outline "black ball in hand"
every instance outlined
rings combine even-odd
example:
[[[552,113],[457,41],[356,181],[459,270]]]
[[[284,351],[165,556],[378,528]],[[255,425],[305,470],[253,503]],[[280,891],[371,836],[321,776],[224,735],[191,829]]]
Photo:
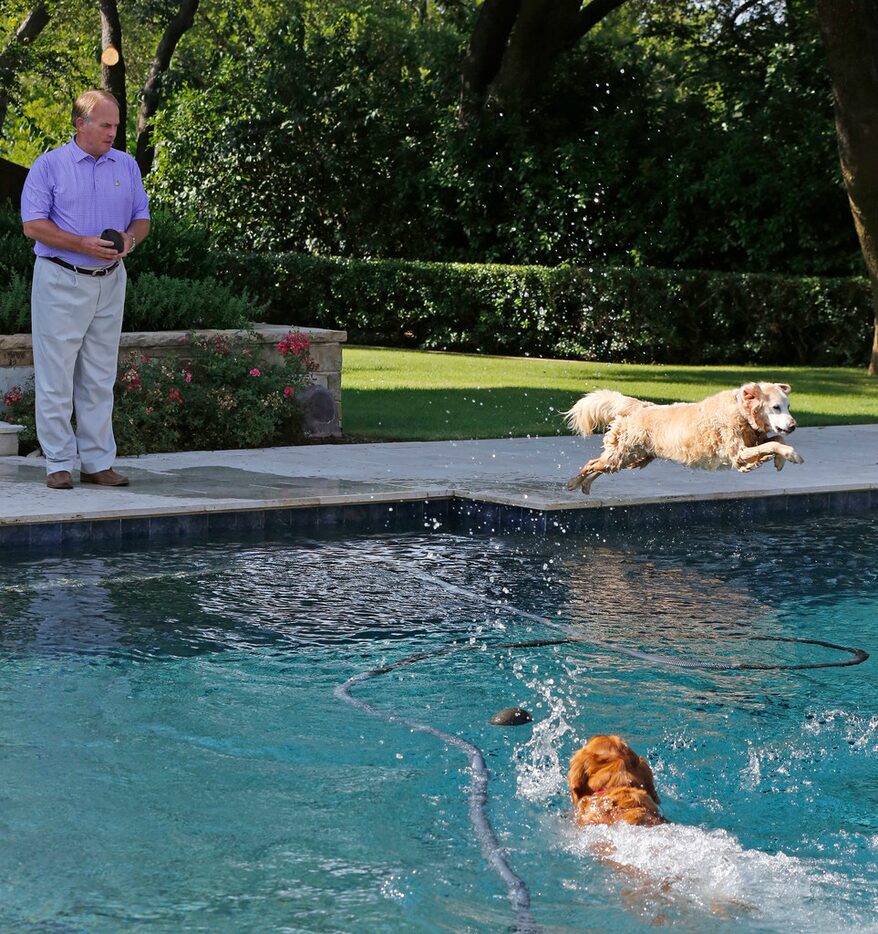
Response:
[[[124,248],[124,242],[121,234],[118,230],[108,228],[102,231],[99,237],[103,240],[112,241],[113,244],[117,252],[122,252]]]

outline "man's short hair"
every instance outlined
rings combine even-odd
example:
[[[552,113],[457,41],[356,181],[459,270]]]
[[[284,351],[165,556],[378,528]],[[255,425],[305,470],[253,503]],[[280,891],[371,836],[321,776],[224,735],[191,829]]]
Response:
[[[104,101],[115,105],[119,110],[119,105],[114,95],[107,91],[96,89],[92,89],[84,92],[79,95],[74,102],[72,110],[72,123],[75,128],[77,119],[82,118],[86,120],[90,119],[91,113],[100,101]]]

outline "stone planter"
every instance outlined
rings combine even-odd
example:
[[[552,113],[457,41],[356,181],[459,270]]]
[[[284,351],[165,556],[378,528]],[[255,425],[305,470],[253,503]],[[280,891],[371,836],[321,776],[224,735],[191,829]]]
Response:
[[[0,421],[0,456],[15,456],[19,453],[18,434],[25,426],[14,425]]]
[[[283,357],[274,346],[291,330],[300,330],[309,338],[312,356],[318,367],[314,375],[315,389],[302,392],[301,399],[305,412],[305,429],[308,436],[315,438],[337,437],[341,435],[341,388],[342,346],[347,340],[346,331],[259,324],[254,326],[257,337],[252,345],[255,355],[266,363],[281,364]],[[33,378],[33,360],[30,334],[0,335],[0,396],[11,386],[26,383]],[[161,331],[157,332],[122,332],[119,353],[120,365],[133,354],[168,357],[185,355],[188,346],[182,342],[187,331]],[[233,330],[199,330],[194,333],[201,337],[233,336],[239,333]]]

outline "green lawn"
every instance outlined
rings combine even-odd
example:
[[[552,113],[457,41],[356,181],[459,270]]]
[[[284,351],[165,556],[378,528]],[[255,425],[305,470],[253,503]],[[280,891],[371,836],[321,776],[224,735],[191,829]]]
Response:
[[[345,434],[354,438],[400,440],[430,440],[566,434],[560,414],[584,392],[605,387],[654,402],[694,401],[720,390],[734,387],[750,379],[786,382],[792,386],[791,408],[800,425],[807,426],[878,422],[878,379],[870,379],[863,370],[842,368],[628,365],[353,347],[344,349],[342,406]]]

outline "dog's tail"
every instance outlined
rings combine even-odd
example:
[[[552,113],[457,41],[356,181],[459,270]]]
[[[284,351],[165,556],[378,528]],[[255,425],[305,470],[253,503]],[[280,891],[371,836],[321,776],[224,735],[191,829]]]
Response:
[[[588,436],[597,429],[605,430],[617,416],[624,415],[651,404],[635,398],[626,396],[619,392],[610,390],[597,390],[584,396],[567,411],[563,415],[570,430],[582,436]]]

